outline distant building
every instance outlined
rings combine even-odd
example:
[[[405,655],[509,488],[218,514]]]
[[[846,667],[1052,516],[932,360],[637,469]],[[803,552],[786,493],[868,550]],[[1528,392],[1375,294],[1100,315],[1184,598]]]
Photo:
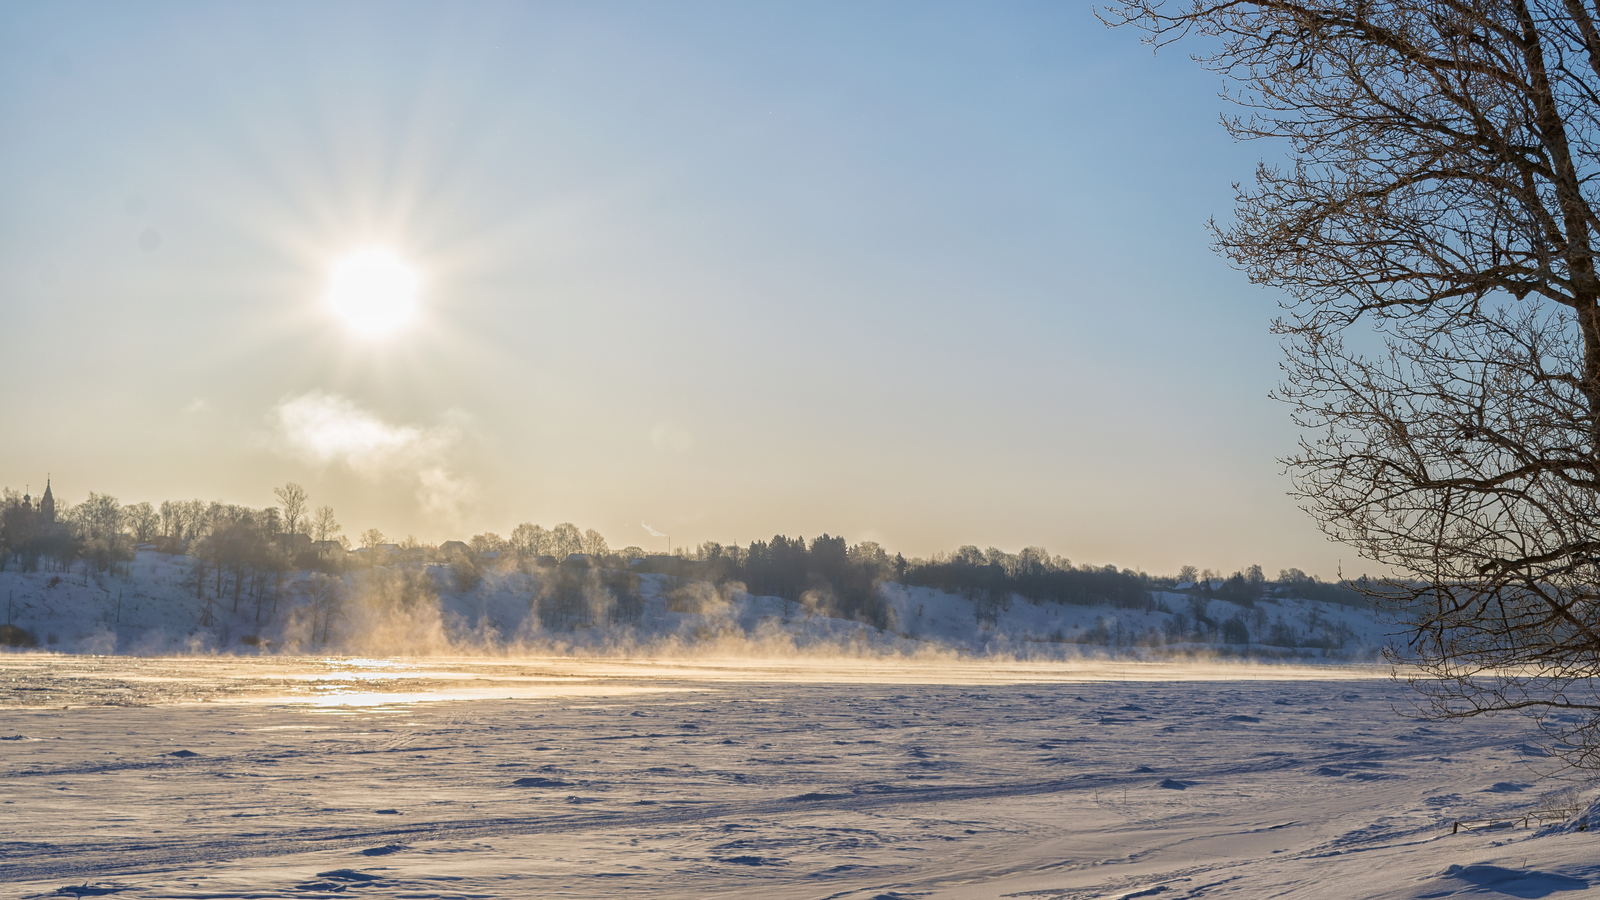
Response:
[[[313,549],[313,543],[309,535],[301,533],[280,533],[274,536],[274,543],[287,552],[297,555],[303,552]]]
[[[465,542],[453,540],[441,543],[438,548],[438,553],[440,558],[447,558],[458,553],[466,555],[470,558],[472,554],[471,548]]]
[[[345,548],[341,542],[333,540],[325,540],[313,542],[312,547],[324,558],[336,558],[345,554]]]
[[[581,553],[574,553],[566,556],[561,562],[562,565],[577,568],[587,568],[592,566],[592,559],[589,554]]]
[[[56,516],[56,509],[49,479],[47,477],[47,487],[38,504],[37,509],[41,522],[45,524],[54,524]],[[33,510],[32,497],[25,492],[22,499],[23,504]]]

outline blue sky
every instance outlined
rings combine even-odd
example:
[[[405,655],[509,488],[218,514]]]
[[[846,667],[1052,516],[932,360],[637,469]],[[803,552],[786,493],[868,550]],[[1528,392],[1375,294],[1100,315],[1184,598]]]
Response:
[[[0,399],[15,427],[0,447],[0,479],[16,488],[51,477],[69,501],[100,490],[128,502],[197,496],[264,507],[275,484],[301,482],[347,526],[438,541],[530,521],[596,527],[614,544],[653,547],[641,521],[688,543],[832,532],[921,555],[962,545],[1042,546],[1075,560],[1173,572],[1179,565],[1359,570],[1354,554],[1326,542],[1288,496],[1277,459],[1294,448],[1286,409],[1265,396],[1277,381],[1274,292],[1252,286],[1209,250],[1205,220],[1230,214],[1232,184],[1283,147],[1233,144],[1218,124],[1220,81],[1173,48],[1153,56],[1132,31],[1107,31],[1087,4],[352,3],[16,4],[0,6],[0,309],[9,339],[0,355]],[[356,246],[392,246],[421,275],[423,316],[404,332],[376,342],[347,333],[321,299],[329,268]]]

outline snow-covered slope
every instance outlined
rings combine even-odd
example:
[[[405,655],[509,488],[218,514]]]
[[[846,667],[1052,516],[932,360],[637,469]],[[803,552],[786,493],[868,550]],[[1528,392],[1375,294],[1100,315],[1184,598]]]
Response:
[[[343,576],[330,599],[326,577],[297,572],[251,596],[248,582],[236,601],[226,579],[219,599],[213,577],[197,589],[191,559],[143,551],[117,574],[88,572],[81,566],[66,572],[0,571],[0,595],[8,622],[32,634],[41,647],[68,652],[119,653],[264,652],[441,653],[526,651],[718,653],[819,651],[911,655],[945,652],[1037,658],[1113,653],[1155,655],[1192,652],[1371,660],[1387,640],[1386,627],[1371,610],[1301,599],[1267,598],[1246,606],[1174,592],[1155,592],[1150,610],[1040,603],[1018,596],[996,605],[933,589],[890,583],[880,588],[887,611],[885,628],[824,615],[804,604],[661,575],[642,575],[622,598],[592,573],[569,576],[569,590],[577,593],[562,615],[549,615],[555,573],[492,572],[472,590],[458,590],[454,573],[442,565],[407,571],[371,568]],[[1249,642],[1223,643],[1217,624],[1232,620],[1247,630]]]

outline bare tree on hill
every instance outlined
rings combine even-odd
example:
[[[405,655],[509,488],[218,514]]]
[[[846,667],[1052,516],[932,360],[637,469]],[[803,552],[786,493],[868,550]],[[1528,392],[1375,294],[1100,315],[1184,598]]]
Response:
[[[132,537],[136,542],[143,543],[150,541],[156,536],[160,521],[160,517],[153,505],[148,502],[141,502],[124,508],[125,523],[132,533]]]
[[[279,501],[284,530],[291,535],[299,533],[302,523],[307,511],[308,495],[305,489],[296,483],[290,482],[279,488],[274,488],[274,494]]]
[[[530,523],[521,523],[513,530],[509,543],[519,562],[523,562],[534,557],[550,554],[550,534],[540,526]]]
[[[581,532],[572,523],[561,523],[551,528],[550,536],[551,554],[563,561],[569,555],[583,552],[583,542]]]
[[[1290,163],[1259,166],[1253,185],[1238,188],[1235,222],[1213,226],[1217,247],[1256,282],[1285,291],[1284,313],[1274,326],[1288,351],[1280,392],[1306,436],[1287,464],[1296,479],[1296,494],[1327,534],[1398,574],[1376,589],[1410,628],[1410,641],[1394,661],[1420,669],[1425,712],[1444,718],[1515,709],[1535,715],[1578,765],[1600,768],[1600,467],[1600,283],[1595,256],[1600,226],[1600,28],[1596,9],[1570,0],[1242,0],[1128,0],[1105,14],[1113,24],[1134,23],[1157,46],[1195,34],[1206,44],[1200,62],[1223,76],[1242,112],[1224,122],[1236,139],[1278,138],[1288,143]]]
[[[334,510],[331,506],[325,505],[316,509],[311,520],[311,533],[314,540],[319,542],[337,539],[342,532],[342,528],[335,518]]]

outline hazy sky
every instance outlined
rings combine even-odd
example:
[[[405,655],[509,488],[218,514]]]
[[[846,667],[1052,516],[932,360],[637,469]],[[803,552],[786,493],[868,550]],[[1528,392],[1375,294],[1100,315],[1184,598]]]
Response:
[[[1205,219],[1230,214],[1233,183],[1282,146],[1233,144],[1217,123],[1220,82],[1177,51],[1153,56],[1132,31],[1106,31],[1086,3],[917,3],[7,3],[0,6],[0,398],[0,483],[39,490],[48,470],[66,501],[100,490],[127,502],[197,497],[265,507],[275,484],[300,481],[354,533],[369,526],[434,541],[564,520],[600,530],[614,546],[665,547],[641,521],[685,544],[831,532],[919,556],[969,543],[1169,572],[1181,565],[1359,570],[1353,552],[1327,542],[1289,497],[1277,460],[1295,445],[1286,409],[1266,396],[1278,379],[1274,293],[1254,287],[1209,250]],[[383,340],[356,335],[326,305],[329,270],[355,249],[392,247],[420,276],[421,316]]]

